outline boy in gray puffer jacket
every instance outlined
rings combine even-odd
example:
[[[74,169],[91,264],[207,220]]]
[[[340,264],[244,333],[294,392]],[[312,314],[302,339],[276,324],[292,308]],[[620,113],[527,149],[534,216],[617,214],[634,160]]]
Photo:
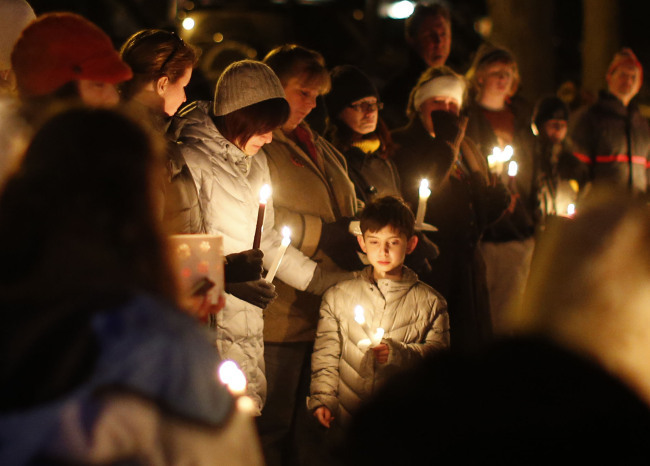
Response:
[[[398,198],[388,196],[369,203],[360,215],[361,231],[358,241],[370,264],[357,278],[339,283],[326,292],[323,298],[312,360],[311,395],[308,400],[308,406],[322,425],[329,428],[334,417],[345,423],[362,401],[367,400],[383,381],[433,351],[449,347],[449,321],[445,299],[431,287],[419,281],[415,273],[403,265],[405,258],[417,245],[417,238],[414,234],[414,216],[406,204]]]

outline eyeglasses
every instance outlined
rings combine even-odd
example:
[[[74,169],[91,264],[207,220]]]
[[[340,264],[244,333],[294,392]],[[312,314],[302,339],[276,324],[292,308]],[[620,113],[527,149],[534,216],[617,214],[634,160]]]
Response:
[[[183,41],[174,31],[169,34],[176,39],[175,42],[174,48],[170,54],[167,57],[159,69],[159,74],[164,74],[165,67],[169,64],[172,59],[176,54],[184,45]]]
[[[347,106],[358,112],[368,113],[376,111],[383,109],[384,105],[383,102],[373,102],[375,103],[367,102],[360,102],[362,103],[351,104]]]

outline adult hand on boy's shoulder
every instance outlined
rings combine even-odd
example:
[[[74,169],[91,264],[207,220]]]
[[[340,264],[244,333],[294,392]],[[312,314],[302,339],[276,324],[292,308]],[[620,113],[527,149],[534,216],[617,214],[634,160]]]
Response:
[[[314,412],[314,416],[316,417],[320,424],[327,428],[330,428],[331,421],[334,419],[330,410],[325,406],[319,406]]]
[[[388,361],[389,351],[389,346],[385,343],[380,343],[380,344],[372,348],[373,353],[376,360],[379,364],[384,364]]]

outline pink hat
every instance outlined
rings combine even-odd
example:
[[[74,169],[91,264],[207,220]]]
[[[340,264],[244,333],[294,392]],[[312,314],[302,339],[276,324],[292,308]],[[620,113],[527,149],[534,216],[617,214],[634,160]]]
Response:
[[[613,73],[618,66],[625,65],[635,67],[639,70],[639,83],[643,82],[643,68],[641,64],[634,53],[630,48],[623,48],[615,54],[613,59],[609,66],[607,73],[608,77]]]
[[[131,68],[121,60],[110,39],[99,27],[79,15],[71,13],[50,13],[40,16],[26,27],[14,48],[12,55],[12,67],[16,76],[17,87],[21,96],[42,96],[51,93],[68,82],[84,79],[114,84],[130,79],[132,75]]]

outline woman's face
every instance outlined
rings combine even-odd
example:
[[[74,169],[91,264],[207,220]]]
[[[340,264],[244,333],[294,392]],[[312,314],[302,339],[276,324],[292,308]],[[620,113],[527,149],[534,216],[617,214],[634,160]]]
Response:
[[[185,87],[189,84],[192,74],[192,67],[187,67],[184,73],[176,82],[172,82],[167,78],[166,84],[158,87],[158,92],[163,100],[164,112],[169,116],[173,116],[181,105],[186,101]],[[165,77],[160,79],[165,79]]]
[[[438,110],[446,111],[455,115],[458,116],[460,112],[460,106],[458,101],[456,98],[445,96],[434,96],[424,101],[420,106],[418,113],[423,125],[429,134],[435,137],[435,134],[431,117],[431,112]]]
[[[272,132],[267,132],[269,133],[257,134],[251,137],[244,145],[241,149],[247,156],[252,156],[258,153],[262,146],[271,142],[272,140]]]
[[[514,68],[512,64],[496,62],[486,66],[479,81],[481,88],[481,95],[507,98],[511,90],[514,80]]]
[[[364,135],[375,131],[377,125],[378,115],[378,103],[377,98],[373,96],[369,96],[355,101],[346,107],[340,112],[339,117],[350,129],[359,134]]]
[[[303,75],[296,77],[291,77],[284,87],[286,98],[290,106],[290,115],[287,121],[282,128],[284,132],[290,132],[294,130],[311,111],[315,107],[317,103],[316,99],[320,94],[322,90],[320,86],[315,84],[306,82]]]

